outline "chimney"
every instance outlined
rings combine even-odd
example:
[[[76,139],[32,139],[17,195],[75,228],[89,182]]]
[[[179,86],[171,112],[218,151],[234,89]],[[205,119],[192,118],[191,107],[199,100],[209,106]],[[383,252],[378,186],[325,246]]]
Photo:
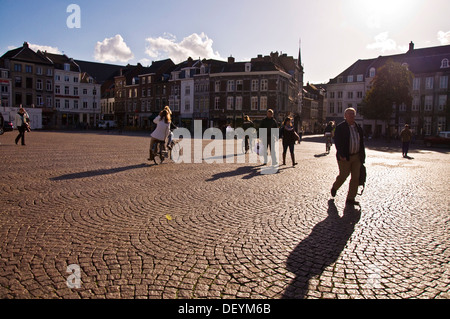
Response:
[[[231,56],[229,57],[228,58],[228,63],[231,64],[235,62],[235,58]]]
[[[23,45],[23,47],[29,48],[29,46],[28,42],[24,42]]]
[[[407,52],[412,52],[414,49],[414,43],[411,41],[409,45],[409,51]]]

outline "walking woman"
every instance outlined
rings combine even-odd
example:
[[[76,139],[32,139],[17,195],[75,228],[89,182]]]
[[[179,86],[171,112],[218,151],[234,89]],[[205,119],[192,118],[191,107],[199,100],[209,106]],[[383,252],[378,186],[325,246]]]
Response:
[[[282,138],[283,150],[282,156],[283,158],[283,164],[281,165],[286,165],[286,155],[288,147],[291,155],[292,165],[294,166],[298,164],[295,161],[294,146],[296,141],[300,139],[298,134],[295,130],[292,124],[292,119],[288,117],[284,119],[284,121],[280,130],[280,137]]]
[[[28,115],[23,107],[20,107],[19,111],[18,112],[15,117],[15,124],[18,129],[19,133],[15,140],[15,143],[18,144],[18,142],[21,138],[21,144],[25,146],[25,131],[29,131],[29,127],[28,125],[29,119]]]

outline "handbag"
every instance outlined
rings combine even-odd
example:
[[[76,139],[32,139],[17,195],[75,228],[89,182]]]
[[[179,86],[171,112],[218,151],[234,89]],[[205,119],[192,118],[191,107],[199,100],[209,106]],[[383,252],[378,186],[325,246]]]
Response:
[[[365,187],[366,180],[367,176],[366,167],[365,168],[364,164],[361,164],[359,180],[359,186],[362,186],[361,194],[360,192],[358,195],[362,195],[364,191]]]

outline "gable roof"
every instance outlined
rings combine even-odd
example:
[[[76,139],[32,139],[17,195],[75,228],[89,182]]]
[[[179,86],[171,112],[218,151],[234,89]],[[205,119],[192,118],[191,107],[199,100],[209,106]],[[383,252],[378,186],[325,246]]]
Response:
[[[28,43],[24,42],[23,46],[9,51],[4,54],[0,59],[4,63],[5,60],[11,60],[29,63],[47,65],[51,65],[54,63],[45,57],[39,54],[30,49]]]

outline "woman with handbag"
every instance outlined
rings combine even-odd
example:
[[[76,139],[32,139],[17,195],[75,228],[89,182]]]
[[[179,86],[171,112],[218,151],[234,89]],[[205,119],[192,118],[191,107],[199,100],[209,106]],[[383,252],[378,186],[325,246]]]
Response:
[[[283,161],[282,165],[286,165],[286,155],[288,147],[291,155],[292,165],[294,166],[298,164],[295,161],[294,147],[296,141],[300,140],[300,138],[298,134],[295,130],[292,124],[292,119],[288,117],[284,119],[284,121],[282,126],[280,130],[280,136],[282,139],[283,149],[282,158],[283,156]]]

